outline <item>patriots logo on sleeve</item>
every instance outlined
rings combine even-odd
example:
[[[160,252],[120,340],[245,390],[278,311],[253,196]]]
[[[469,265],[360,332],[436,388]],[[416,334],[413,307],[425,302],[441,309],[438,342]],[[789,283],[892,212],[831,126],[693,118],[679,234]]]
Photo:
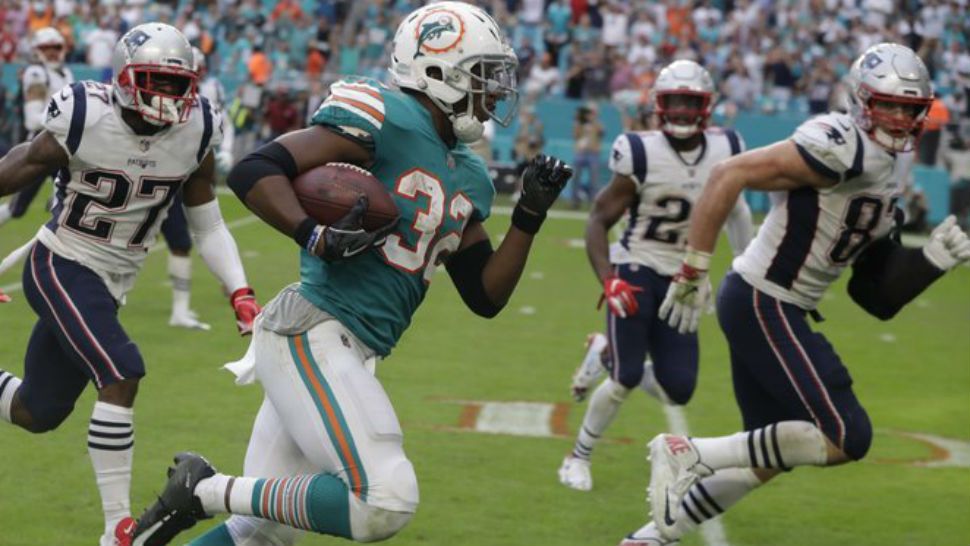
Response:
[[[846,142],[842,134],[834,127],[830,125],[826,124],[819,124],[826,129],[825,134],[829,141],[837,145],[844,145]]]
[[[55,118],[61,114],[61,112],[54,99],[51,99],[48,105],[46,117],[47,121],[49,121]]]
[[[618,162],[623,158],[623,154],[621,153],[619,149],[614,149],[612,153],[613,161]]]

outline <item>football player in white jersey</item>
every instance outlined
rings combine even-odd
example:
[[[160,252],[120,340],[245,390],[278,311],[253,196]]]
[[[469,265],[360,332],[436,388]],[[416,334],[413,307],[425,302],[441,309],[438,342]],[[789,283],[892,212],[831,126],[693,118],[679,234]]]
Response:
[[[210,326],[200,320],[197,314],[190,308],[192,267],[190,255],[192,243],[181,197],[177,195],[173,202],[168,216],[161,225],[161,233],[168,247],[168,271],[172,287],[173,303],[169,321],[170,326],[202,330],[209,330]],[[224,91],[220,82],[212,76],[207,76],[205,56],[198,48],[193,47],[193,57],[198,78],[198,95],[208,100],[212,109],[221,117],[224,105]],[[223,137],[218,149],[214,150],[217,170],[226,174],[232,163],[232,149],[234,134],[232,123],[223,123]]]
[[[716,167],[698,203],[689,229],[687,254],[660,310],[674,326],[692,329],[711,296],[706,272],[719,229],[730,210],[728,205],[745,188],[783,193],[748,248],[738,257],[720,287],[717,300],[718,319],[729,343],[735,396],[743,417],[744,431],[724,437],[702,438],[660,434],[650,442],[652,521],[628,537],[623,544],[655,545],[671,544],[705,520],[722,513],[749,492],[784,471],[802,465],[829,466],[862,459],[870,448],[872,429],[868,415],[855,396],[849,372],[823,334],[811,331],[805,315],[817,315],[816,307],[825,291],[847,266],[854,268],[847,292],[868,313],[886,321],[945,272],[970,258],[970,241],[951,216],[935,229],[923,248],[903,248],[894,232],[902,152],[911,152],[933,98],[929,74],[920,57],[903,45],[885,43],[871,47],[853,63],[850,72],[850,114],[826,114],[804,122],[790,139],[731,158]]]
[[[37,61],[26,66],[23,73],[21,84],[21,92],[23,99],[23,141],[28,141],[38,134],[43,127],[46,105],[53,94],[74,81],[73,73],[64,63],[66,51],[66,42],[60,32],[51,27],[45,27],[36,31],[31,38],[31,49]],[[45,174],[20,191],[6,203],[0,204],[0,226],[13,218],[21,218],[42,187],[47,175]]]
[[[591,341],[586,360],[574,379],[573,395],[582,399],[591,381],[584,382],[583,368],[600,368],[600,351],[607,355],[610,375],[593,393],[573,449],[564,459],[559,471],[560,482],[573,489],[588,490],[592,487],[590,464],[593,449],[632,390],[644,381],[647,390],[664,404],[686,404],[696,388],[698,361],[697,333],[674,330],[656,315],[672,276],[677,273],[686,248],[686,230],[691,211],[714,165],[743,151],[743,140],[734,130],[707,127],[715,101],[715,85],[708,71],[692,60],[678,60],[660,70],[652,95],[661,129],[621,134],[614,142],[609,164],[614,176],[607,188],[597,196],[586,229],[586,250],[595,275],[604,287],[603,299],[607,304],[607,339],[598,336]],[[728,205],[732,212],[726,230],[735,253],[740,254],[752,237],[751,213],[743,197],[734,196]],[[608,231],[625,213],[629,213],[628,225],[619,242],[608,248]],[[651,364],[643,365],[649,354]]]
[[[129,495],[133,449],[133,405],[139,380],[146,373],[142,357],[118,321],[118,309],[133,284],[176,192],[184,190],[187,218],[203,258],[229,292],[241,331],[248,332],[259,309],[244,274],[236,245],[224,223],[212,190],[214,150],[221,138],[221,121],[206,100],[196,98],[196,78],[190,45],[177,28],[153,22],[132,28],[115,46],[111,86],[84,80],[56,92],[47,107],[44,128],[30,143],[20,144],[0,160],[0,196],[14,192],[40,176],[56,171],[57,204],[48,223],[40,229],[24,270],[23,283],[26,298],[39,317],[27,345],[23,380],[0,369],[0,419],[38,434],[56,428],[67,418],[89,381],[98,391],[86,442],[102,500],[105,523],[101,546],[116,545],[115,527],[130,516]]]

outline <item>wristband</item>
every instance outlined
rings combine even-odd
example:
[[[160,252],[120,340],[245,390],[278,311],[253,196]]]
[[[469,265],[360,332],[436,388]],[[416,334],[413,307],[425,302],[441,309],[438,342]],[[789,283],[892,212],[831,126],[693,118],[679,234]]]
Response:
[[[298,245],[302,248],[307,249],[310,239],[313,234],[315,229],[319,224],[311,218],[307,217],[297,227],[293,235],[293,238]]]
[[[710,265],[711,253],[696,250],[688,247],[686,251],[683,263],[693,269],[698,271],[707,272]]]
[[[512,225],[524,232],[531,235],[535,235],[539,230],[546,217],[545,213],[538,215],[527,212],[517,204],[513,210],[511,221]]]

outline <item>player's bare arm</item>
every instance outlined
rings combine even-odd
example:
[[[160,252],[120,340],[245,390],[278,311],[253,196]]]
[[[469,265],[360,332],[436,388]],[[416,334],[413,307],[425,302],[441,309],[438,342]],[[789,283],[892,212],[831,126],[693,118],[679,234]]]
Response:
[[[216,167],[215,165],[214,154],[210,151],[196,170],[189,177],[183,187],[183,200],[186,207],[195,207],[212,201],[216,199],[214,191]]]
[[[60,168],[67,166],[69,159],[66,152],[50,133],[44,131],[31,141],[23,143],[12,148],[0,161],[0,196],[12,194],[27,186],[41,177],[56,171]]]
[[[821,175],[810,167],[802,157],[793,141],[787,140],[734,156],[716,166],[692,214],[688,236],[689,249],[707,253],[713,252],[721,228],[736,205],[744,188],[762,191],[784,191],[806,186],[823,188],[835,185],[838,181]]]
[[[637,190],[636,185],[630,177],[616,173],[605,189],[596,197],[586,225],[585,238],[587,256],[597,278],[602,282],[612,275],[612,268],[609,257],[609,231],[619,220],[635,201],[637,196]]]
[[[318,166],[333,162],[350,163],[367,168],[372,160],[372,154],[363,146],[324,127],[315,125],[282,136],[244,158],[230,173],[229,182],[248,207],[262,219],[281,232],[289,236],[294,236],[298,227],[309,217],[298,202],[290,181],[300,174]]]
[[[533,239],[546,215],[546,211],[554,202],[572,174],[572,169],[560,160],[540,154],[534,158],[523,174],[523,194],[513,212],[512,224],[498,249],[493,251],[488,235],[480,222],[472,222],[465,228],[459,248],[447,262],[447,270],[467,306],[477,314],[490,318],[496,315],[508,301],[524,269]]]

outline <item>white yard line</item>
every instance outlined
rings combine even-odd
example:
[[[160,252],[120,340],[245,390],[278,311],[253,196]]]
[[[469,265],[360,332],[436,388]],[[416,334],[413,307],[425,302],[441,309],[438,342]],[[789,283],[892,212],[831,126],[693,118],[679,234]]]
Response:
[[[227,227],[231,230],[256,222],[259,218],[254,215],[248,215],[226,223]],[[18,291],[23,287],[19,281],[8,285],[0,286],[0,290],[8,295]],[[151,254],[165,249],[168,247],[161,241],[159,241],[149,249],[148,254]]]
[[[706,544],[710,546],[730,546],[720,516],[718,516],[703,523],[700,527],[700,531]],[[669,431],[676,435],[689,436],[689,429],[685,411],[681,406],[673,406],[664,404],[663,407],[665,413]]]

